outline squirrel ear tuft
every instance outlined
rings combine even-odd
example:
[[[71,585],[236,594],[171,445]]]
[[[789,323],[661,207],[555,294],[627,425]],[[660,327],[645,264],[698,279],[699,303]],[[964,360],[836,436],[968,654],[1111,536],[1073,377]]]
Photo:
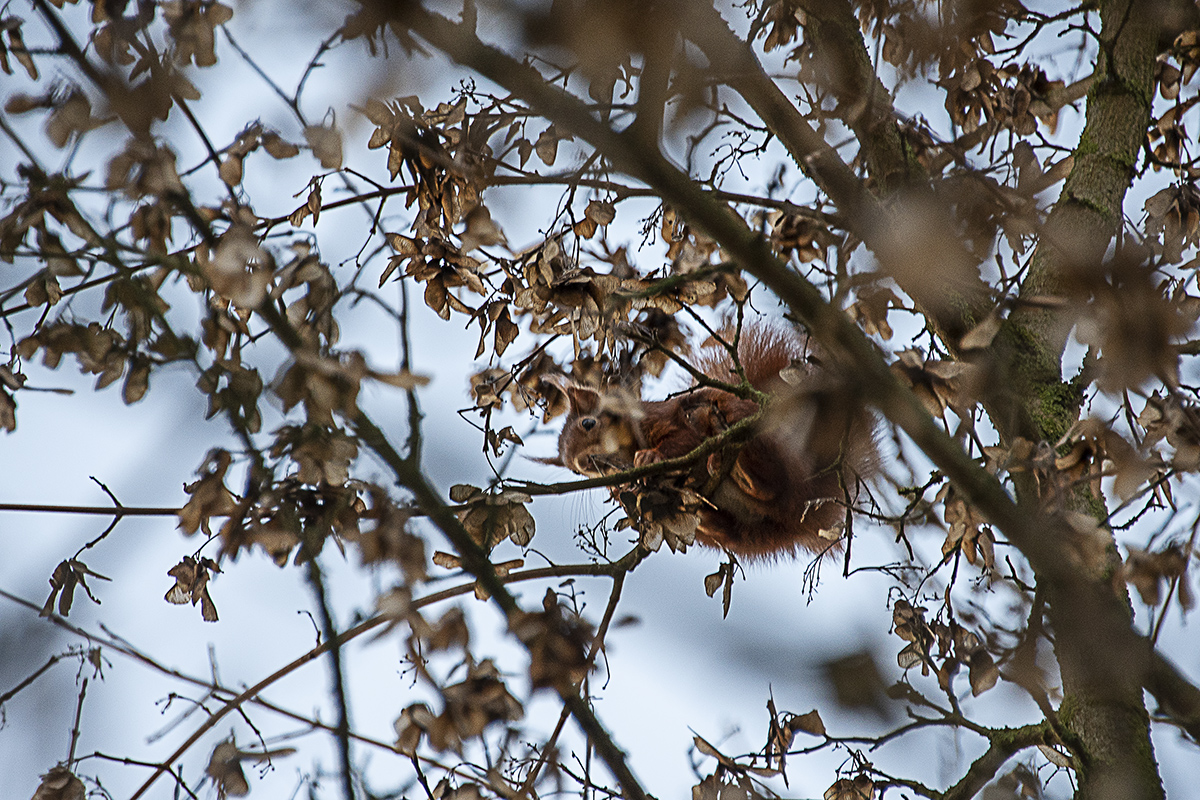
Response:
[[[568,385],[567,394],[571,413],[577,415],[593,415],[599,411],[601,402],[600,392],[593,388],[580,385]]]
[[[560,456],[548,457],[525,456],[526,459],[537,463],[552,466],[566,468]]]

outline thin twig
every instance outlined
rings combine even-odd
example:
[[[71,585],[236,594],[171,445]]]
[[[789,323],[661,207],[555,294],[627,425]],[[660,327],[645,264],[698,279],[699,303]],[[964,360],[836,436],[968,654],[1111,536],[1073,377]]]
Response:
[[[82,681],[77,701],[73,725],[70,736],[69,751],[67,761],[67,768],[71,769],[75,761],[75,753],[81,730],[80,725],[82,713],[82,709],[88,685],[88,678],[85,677]]]
[[[332,640],[327,640],[280,668],[249,688],[231,698],[199,726],[193,733],[132,796],[131,800],[143,795],[163,773],[225,716],[244,703],[252,701],[265,689],[324,654],[332,646]],[[636,548],[620,560],[607,564],[587,564],[546,567],[516,571],[498,579],[506,584],[534,580],[575,576],[612,577],[625,573],[639,562],[643,554]],[[84,631],[56,614],[46,617],[54,624],[88,640],[103,644],[150,667],[185,681],[213,689],[211,682],[197,680],[175,670],[166,668],[133,649]],[[418,609],[475,591],[476,582],[469,582],[427,595],[413,602],[413,608]],[[342,646],[360,636],[393,620],[383,615],[376,615],[341,633],[336,638],[337,645]],[[40,614],[41,606],[0,589],[0,596]]]
[[[84,506],[45,504],[37,503],[0,503],[0,511],[36,512],[112,516],[119,519],[126,516],[177,516],[181,509],[168,507],[134,507],[130,506],[110,507]]]
[[[337,722],[335,737],[338,744],[339,770],[345,800],[355,800],[354,794],[349,735],[350,730],[349,713],[344,684],[344,670],[342,662],[342,649],[329,606],[322,574],[317,558],[313,557],[307,563],[308,581],[312,589],[320,618],[324,639],[330,643],[328,650],[331,676],[331,687],[337,713]]]
[[[56,663],[71,654],[69,653],[52,655],[47,662],[24,679],[10,690],[0,695],[0,706],[2,706],[24,689],[33,683],[44,673]]]

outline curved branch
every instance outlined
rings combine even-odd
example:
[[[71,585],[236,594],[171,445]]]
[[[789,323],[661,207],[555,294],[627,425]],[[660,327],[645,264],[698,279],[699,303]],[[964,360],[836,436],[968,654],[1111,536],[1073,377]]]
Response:
[[[969,800],[977,795],[1007,761],[1013,755],[1023,749],[1045,743],[1047,731],[1046,722],[1014,729],[998,731],[991,737],[987,751],[972,763],[965,775],[942,795],[941,800]]]

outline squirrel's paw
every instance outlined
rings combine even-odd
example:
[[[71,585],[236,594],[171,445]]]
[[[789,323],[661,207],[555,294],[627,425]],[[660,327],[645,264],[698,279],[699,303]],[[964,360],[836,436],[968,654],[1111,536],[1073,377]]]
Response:
[[[651,449],[644,449],[636,452],[634,456],[634,467],[640,467],[658,463],[664,459],[657,450]]]

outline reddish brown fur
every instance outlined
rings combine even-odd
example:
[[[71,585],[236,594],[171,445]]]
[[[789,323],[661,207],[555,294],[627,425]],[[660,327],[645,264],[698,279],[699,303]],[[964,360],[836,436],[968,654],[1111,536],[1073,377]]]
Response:
[[[767,425],[733,455],[733,450],[714,453],[693,472],[693,486],[706,486],[716,476],[724,476],[705,496],[714,506],[704,510],[696,541],[753,560],[795,554],[798,550],[823,551],[832,545],[819,531],[833,527],[845,515],[845,500],[855,498],[859,479],[874,469],[874,446],[869,416],[835,391],[827,376],[802,364],[804,341],[796,334],[764,326],[746,327],[737,349],[745,375],[754,388],[774,395]],[[711,387],[699,387],[670,400],[608,403],[598,391],[574,387],[570,413],[559,442],[561,462],[578,472],[593,475],[684,455],[759,409],[757,403]],[[698,361],[698,368],[713,379],[732,384],[741,382],[726,349],[711,346]],[[789,387],[779,373],[792,365],[801,385]]]

